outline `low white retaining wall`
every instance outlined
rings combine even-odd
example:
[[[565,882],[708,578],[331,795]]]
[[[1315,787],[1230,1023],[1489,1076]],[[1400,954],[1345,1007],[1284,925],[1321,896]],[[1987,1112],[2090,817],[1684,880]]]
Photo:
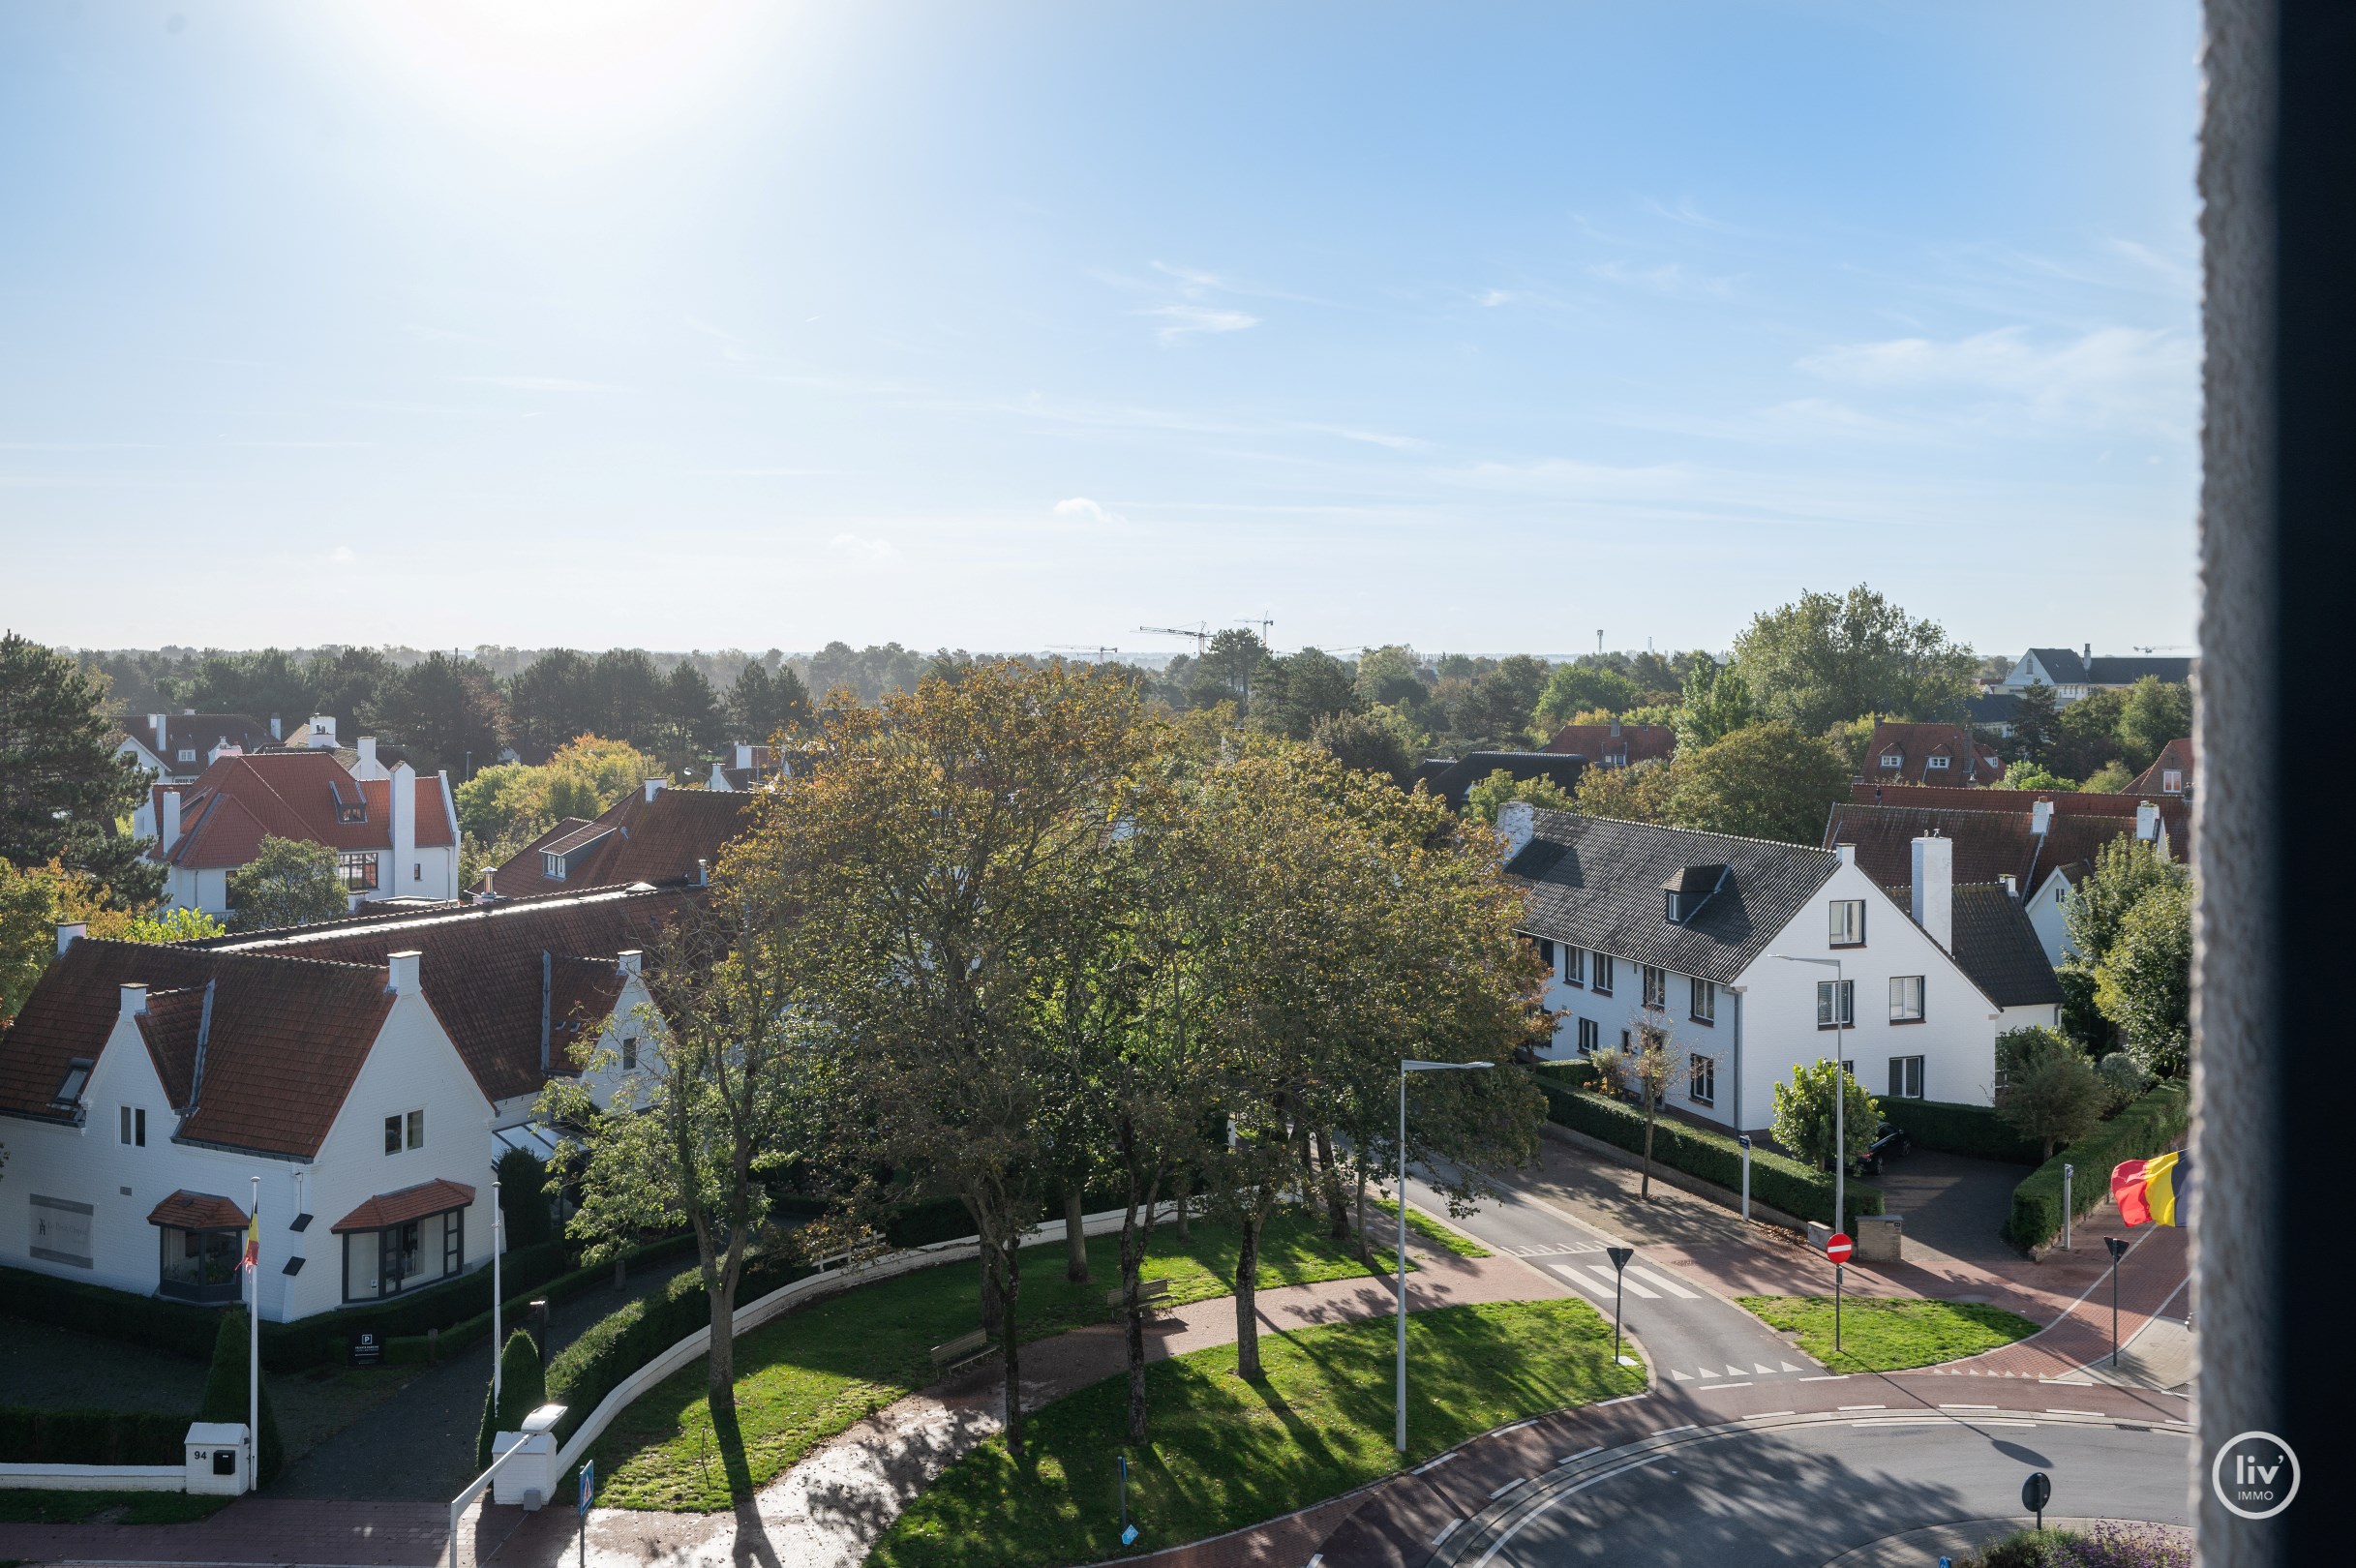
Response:
[[[852,1286],[947,1263],[980,1258],[979,1236],[890,1253],[871,1261],[799,1280],[736,1310],[733,1320],[737,1335],[763,1325],[798,1303],[824,1298]],[[684,1338],[620,1381],[594,1408],[558,1453],[555,1471],[559,1477],[571,1471],[611,1423],[640,1396],[709,1351],[712,1330],[708,1326]],[[1119,1232],[1127,1211],[1109,1211],[1083,1217],[1082,1229],[1089,1236]],[[1032,1228],[1025,1246],[1062,1238],[1065,1224],[1059,1220]],[[1157,1207],[1157,1225],[1171,1212],[1166,1204]]]
[[[186,1488],[185,1465],[110,1465],[0,1463],[0,1489],[18,1490],[185,1492]]]

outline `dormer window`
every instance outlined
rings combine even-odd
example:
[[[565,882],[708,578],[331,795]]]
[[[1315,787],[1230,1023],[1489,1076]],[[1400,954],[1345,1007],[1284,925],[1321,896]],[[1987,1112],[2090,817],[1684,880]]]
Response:
[[[363,824],[368,820],[365,795],[356,794],[347,797],[343,781],[335,780],[331,782],[331,791],[336,803],[338,824]]]
[[[193,748],[179,748],[176,753],[176,759],[179,764],[192,765],[196,761],[196,751]]]
[[[1903,759],[1902,754],[1892,751],[1882,754],[1880,761],[1881,768],[1888,769],[1897,769],[1903,767]]]
[[[1665,911],[1666,919],[1673,923],[1680,922],[1685,917],[1680,905],[1685,895],[1673,890],[1665,893],[1666,906]]]
[[[1725,865],[1715,863],[1682,867],[1661,885],[1665,897],[1665,917],[1670,922],[1682,924],[1690,921],[1720,884],[1726,873]]]
[[[77,1108],[94,1065],[92,1059],[75,1058],[70,1063],[59,1088],[50,1102],[52,1110],[69,1111]]]
[[[1950,759],[1944,755],[1933,755],[1926,760],[1926,770],[1944,770],[1949,767]]]
[[[2181,769],[2164,769],[2161,776],[2162,792],[2169,794],[2182,794],[2184,786],[2184,775]]]
[[[567,872],[566,857],[557,854],[543,853],[543,875],[550,880],[565,880]]]

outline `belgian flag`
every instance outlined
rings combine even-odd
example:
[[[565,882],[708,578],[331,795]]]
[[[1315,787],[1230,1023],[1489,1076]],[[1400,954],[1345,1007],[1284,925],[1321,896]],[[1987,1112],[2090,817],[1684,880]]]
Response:
[[[2189,1151],[2175,1151],[2148,1160],[2124,1161],[2115,1167],[2111,1180],[2111,1191],[2126,1224],[2131,1226],[2150,1221],[2174,1227],[2188,1222],[2193,1191],[2193,1173]]]

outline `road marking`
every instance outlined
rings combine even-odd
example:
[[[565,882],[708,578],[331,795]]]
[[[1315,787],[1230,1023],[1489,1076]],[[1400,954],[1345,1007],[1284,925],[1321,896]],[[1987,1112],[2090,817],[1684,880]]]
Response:
[[[1763,1375],[1774,1375],[1776,1370],[1755,1362],[1753,1372]]]
[[[1420,1475],[1450,1462],[1459,1455],[1455,1450],[1440,1456],[1414,1469],[1412,1473]]]
[[[1853,1411],[1879,1410],[1888,1408],[1887,1404],[1881,1403],[1867,1404],[1844,1405],[1838,1407],[1842,1412]]]
[[[1744,1381],[1720,1383],[1708,1391],[1719,1391],[1727,1389],[1755,1386],[1749,1379]]]
[[[1822,1375],[1809,1376],[1801,1378],[1802,1381],[1815,1381],[1839,1380],[1848,1374],[1820,1374]]]
[[[1603,1444],[1597,1444],[1574,1454],[1561,1457],[1557,1462],[1558,1466],[1567,1465],[1590,1455],[1603,1451]]]
[[[1596,1485],[1656,1462],[1669,1456],[1660,1452],[1582,1480],[1548,1496],[1498,1536],[1478,1560],[1473,1568],[1488,1568],[1521,1529],[1549,1511],[1555,1503]]]
[[[1794,1415],[1794,1411],[1784,1410],[1781,1411],[1761,1412],[1742,1417],[1741,1419],[1755,1421]]]
[[[1450,1522],[1434,1540],[1433,1544],[1436,1547],[1443,1544],[1463,1523],[1464,1520],[1460,1518]]]
[[[1573,1286],[1590,1294],[1597,1294],[1598,1287],[1568,1265],[1557,1263],[1546,1265],[1550,1270],[1557,1274]]]
[[[1674,1381],[1680,1382],[1693,1380],[1688,1374],[1680,1371],[1673,1370],[1670,1375]]]
[[[1999,1406],[1991,1404],[1942,1403],[1939,1407],[1944,1410],[1997,1410]]]
[[[1535,1424],[1537,1418],[1529,1418],[1496,1430],[1498,1433],[1514,1432]]]
[[[1781,1361],[1780,1366],[1780,1371],[1788,1372],[1799,1372],[1805,1370],[1787,1361]]]
[[[1730,1375],[1726,1372],[1715,1372],[1706,1367],[1697,1369],[1697,1375],[1704,1380],[1711,1380]]]
[[[1529,1478],[1522,1478],[1510,1482],[1493,1491],[1488,1496],[1493,1501],[1517,1489],[1526,1484]]]
[[[1640,1277],[1646,1282],[1680,1299],[1700,1299],[1700,1293],[1686,1287],[1671,1278],[1649,1269],[1638,1269],[1632,1266],[1628,1272],[1633,1277]]]
[[[1944,1419],[1937,1417],[1908,1417],[1904,1418],[1873,1418],[1858,1420],[1847,1424],[1856,1427],[1864,1428],[1894,1427],[1923,1425],[1945,1425]]]
[[[1634,1278],[1627,1278],[1624,1282],[1628,1291],[1644,1299],[1658,1299],[1658,1293],[1650,1289]],[[1587,1265],[1589,1272],[1600,1277],[1607,1286],[1614,1284],[1614,1272],[1608,1265]]]
[[[2050,1407],[2046,1413],[2069,1414],[2100,1418],[2107,1413],[2058,1407]]]
[[[1679,1432],[1699,1430],[1697,1424],[1688,1424],[1668,1429],[1654,1434],[1656,1436],[1662,1436]]]

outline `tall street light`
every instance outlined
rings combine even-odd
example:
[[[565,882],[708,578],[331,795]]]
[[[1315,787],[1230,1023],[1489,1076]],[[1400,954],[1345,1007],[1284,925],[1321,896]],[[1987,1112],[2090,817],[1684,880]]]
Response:
[[[1834,968],[1835,978],[1831,1010],[1835,1029],[1835,1195],[1833,1228],[1836,1232],[1845,1231],[1846,1221],[1845,1200],[1846,1147],[1845,1142],[1846,1060],[1841,1038],[1852,1025],[1853,1008],[1843,1009],[1847,999],[1841,959],[1779,954],[1769,956],[1785,962]]]
[[[1435,1062],[1402,1058],[1399,1099],[1399,1135],[1397,1310],[1396,1448],[1403,1456],[1406,1450],[1406,1347],[1405,1325],[1406,1294],[1405,1266],[1406,1225],[1406,1080],[1409,1072],[1486,1070],[1495,1066],[1488,1062]]]

